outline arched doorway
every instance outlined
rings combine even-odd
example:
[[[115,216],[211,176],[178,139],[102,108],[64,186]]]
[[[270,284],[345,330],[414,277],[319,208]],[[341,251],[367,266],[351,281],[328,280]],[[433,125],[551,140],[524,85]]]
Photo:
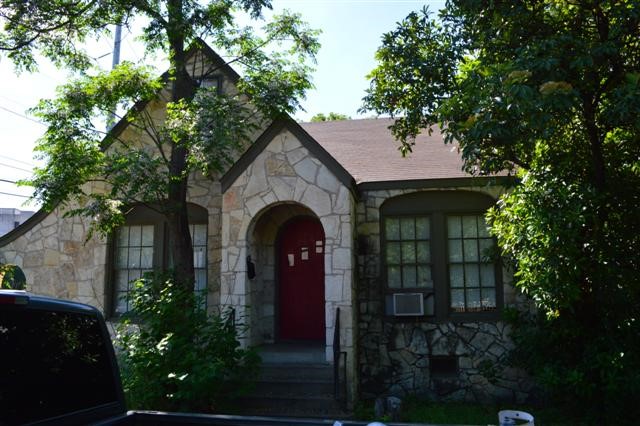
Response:
[[[298,216],[285,223],[280,230],[276,253],[278,269],[278,336],[281,341],[299,340],[320,341],[325,341],[324,253],[324,233],[321,223],[317,218],[306,216]]]

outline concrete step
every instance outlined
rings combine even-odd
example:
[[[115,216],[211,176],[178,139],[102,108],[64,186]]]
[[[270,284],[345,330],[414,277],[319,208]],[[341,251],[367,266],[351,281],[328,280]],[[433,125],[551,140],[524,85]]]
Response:
[[[332,399],[334,396],[334,385],[332,381],[315,381],[307,382],[297,381],[293,382],[289,381],[259,381],[254,389],[250,394],[251,396],[267,398],[327,398]]]
[[[244,414],[295,417],[312,417],[328,419],[343,419],[348,418],[348,413],[343,410],[340,403],[334,398],[333,366],[325,361],[325,344],[308,343],[282,343],[265,345],[257,349],[262,359],[261,372],[254,390],[248,395],[237,401]]]
[[[333,382],[333,365],[325,363],[320,364],[316,363],[312,364],[266,364],[262,363],[261,370],[260,381],[286,381],[293,382],[324,381]]]
[[[279,343],[275,344],[263,345],[257,349],[262,360],[263,364],[279,364],[326,363],[325,345],[316,343]]]

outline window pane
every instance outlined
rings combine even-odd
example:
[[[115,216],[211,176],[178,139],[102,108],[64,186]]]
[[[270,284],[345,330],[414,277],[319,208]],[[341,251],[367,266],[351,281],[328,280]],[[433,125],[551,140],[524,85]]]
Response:
[[[479,282],[479,271],[478,264],[464,264],[465,276],[465,283],[466,287],[479,287],[480,283]]]
[[[193,251],[194,261],[194,268],[205,268],[206,266],[206,247],[194,247]]]
[[[140,246],[142,241],[141,236],[141,226],[132,226],[130,227],[129,240],[129,245],[132,246]]]
[[[424,266],[422,265],[417,267],[418,273],[417,287],[424,287],[431,288],[433,287],[433,283],[431,275],[431,266]]]
[[[466,289],[466,302],[467,310],[472,311],[477,311],[481,310],[480,289]]]
[[[202,291],[206,289],[206,270],[202,269],[199,269],[195,271],[195,290],[198,291]]]
[[[447,228],[448,226],[447,233],[449,238],[461,238],[462,236],[460,218],[460,216],[451,216],[447,218]]]
[[[463,238],[477,238],[477,216],[462,216]]]
[[[120,247],[128,246],[129,236],[129,228],[131,227],[123,227],[117,231],[117,246]]]
[[[124,271],[118,271],[116,272],[115,283],[115,290],[118,292],[128,291],[128,273],[125,269]]]
[[[387,257],[387,263],[390,264],[400,264],[400,243],[394,243],[390,242],[386,244]]]
[[[400,267],[396,266],[390,266],[387,268],[388,278],[388,286],[392,288],[400,288],[401,286],[401,278]]]
[[[119,248],[117,249],[116,258],[116,266],[119,268],[126,268],[128,263],[128,249],[126,248]]]
[[[429,263],[430,261],[430,251],[429,242],[418,242],[417,245],[417,262],[420,263]]]
[[[415,263],[416,259],[415,246],[415,244],[412,240],[411,242],[403,242],[402,245],[402,263],[404,264],[411,263]]]
[[[430,237],[430,232],[429,219],[425,217],[415,218],[416,224],[416,239],[428,240]]]
[[[148,269],[153,267],[153,247],[144,247],[141,251],[141,258],[140,267],[143,268]]]
[[[392,219],[390,218],[385,220],[385,232],[387,240],[400,240],[400,230],[399,219]]]
[[[488,231],[488,225],[484,216],[478,216],[478,236],[481,238],[485,238],[490,237],[490,235]]]
[[[402,279],[403,288],[407,288],[416,287],[417,278],[416,275],[416,268],[413,264],[409,266],[403,266],[402,271],[403,274]]]
[[[462,240],[449,240],[448,244],[449,258],[449,262],[463,262],[462,251]]]
[[[475,262],[479,261],[478,252],[477,239],[471,239],[469,240],[464,240],[464,258],[465,262]]]
[[[154,236],[154,226],[150,225],[146,226],[143,226],[141,231],[142,233],[141,240],[141,244],[142,246],[151,247],[153,246]]]
[[[207,230],[207,225],[203,224],[197,224],[193,226],[192,237],[193,245],[198,246],[206,246]]]
[[[133,287],[132,286],[131,282],[135,281],[142,277],[143,272],[141,270],[137,269],[131,269],[133,270],[129,270],[129,288]]]
[[[464,287],[464,280],[463,265],[450,265],[449,271],[450,279],[450,286],[454,288],[460,288]]]
[[[492,264],[482,264],[481,267],[481,284],[483,288],[491,287],[495,287],[495,266]]]
[[[414,218],[401,218],[401,239],[406,240],[415,239],[415,235]]]
[[[453,311],[460,312],[464,312],[465,308],[464,290],[459,290],[455,289],[457,290],[451,290],[451,307]]]
[[[479,255],[481,260],[486,262],[487,261],[492,261],[493,252],[494,244],[492,239],[479,239],[480,250]]]
[[[482,308],[486,310],[490,310],[491,309],[496,308],[496,296],[495,289],[491,288],[492,289],[483,289],[482,292]]]
[[[141,249],[142,248],[137,247],[133,247],[129,249],[128,265],[127,263],[128,268],[133,269],[138,268],[140,267]]]

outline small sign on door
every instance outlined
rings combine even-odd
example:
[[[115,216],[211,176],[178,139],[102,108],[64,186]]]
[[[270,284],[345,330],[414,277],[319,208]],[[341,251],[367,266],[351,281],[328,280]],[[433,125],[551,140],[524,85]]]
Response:
[[[295,262],[295,258],[294,254],[287,254],[288,262],[289,266],[292,267],[294,266]]]
[[[323,241],[321,240],[316,240],[315,245],[316,254],[317,253],[322,253],[323,251]]]
[[[301,247],[301,260],[309,260],[309,251],[308,247]]]

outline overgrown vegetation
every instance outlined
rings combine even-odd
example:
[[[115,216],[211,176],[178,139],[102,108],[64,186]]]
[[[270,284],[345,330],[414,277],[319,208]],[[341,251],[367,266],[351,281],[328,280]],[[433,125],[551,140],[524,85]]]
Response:
[[[248,390],[259,369],[259,358],[253,349],[242,349],[238,341],[239,335],[232,310],[219,315],[208,315],[202,301],[192,292],[177,284],[169,277],[160,275],[154,276],[150,275],[136,282],[130,296],[133,309],[118,327],[117,344],[124,388],[129,408],[173,411],[218,412]]]
[[[639,1],[533,0],[482,2],[472,0],[450,0],[435,21],[426,9],[411,14],[392,31],[384,35],[377,57],[379,65],[371,74],[372,81],[364,108],[396,117],[392,130],[401,143],[403,154],[412,150],[413,136],[435,124],[441,126],[447,143],[457,142],[468,172],[479,175],[508,171],[518,175],[520,183],[501,199],[488,217],[505,259],[515,266],[515,285],[539,307],[537,317],[517,316],[516,338],[519,350],[513,359],[533,373],[548,391],[549,399],[599,423],[627,422],[640,416],[640,256],[640,212],[636,207],[640,199],[640,6]]]

